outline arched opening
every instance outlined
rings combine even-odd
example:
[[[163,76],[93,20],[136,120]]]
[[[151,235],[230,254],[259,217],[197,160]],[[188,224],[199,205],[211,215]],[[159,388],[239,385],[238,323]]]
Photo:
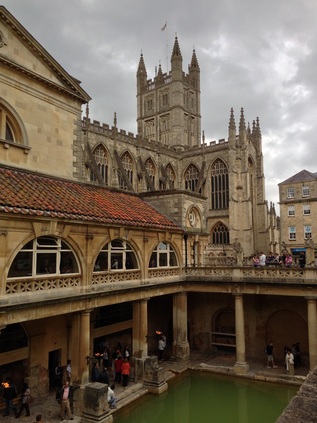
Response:
[[[167,267],[176,267],[178,266],[177,257],[175,252],[172,246],[168,243],[164,242],[160,242],[154,249],[151,255],[149,265],[150,268]]]
[[[229,180],[228,169],[224,162],[220,159],[217,159],[213,164],[211,168],[211,206],[213,210],[228,208],[229,206]]]
[[[94,268],[94,272],[103,271],[109,271],[139,269],[139,267],[136,255],[132,247],[127,241],[119,239],[115,239],[105,245],[100,251],[96,260]]]
[[[213,348],[215,348],[220,351],[235,352],[236,348],[235,320],[235,314],[234,310],[230,308],[226,308],[218,311],[214,316],[211,323],[211,332],[212,338],[211,343]]]
[[[54,275],[59,275],[71,273],[79,274],[79,265],[76,256],[66,242],[59,237],[47,236],[41,236],[30,241],[22,247],[15,257],[9,269],[8,278],[30,277],[34,277],[47,274]]]

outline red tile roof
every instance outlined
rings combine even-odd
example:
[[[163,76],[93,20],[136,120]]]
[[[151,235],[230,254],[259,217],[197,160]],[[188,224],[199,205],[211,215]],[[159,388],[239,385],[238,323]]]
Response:
[[[112,190],[102,187],[60,179],[12,168],[0,167],[0,212],[40,216],[53,218],[86,221],[114,225],[121,225],[180,231],[179,227],[136,195]]]

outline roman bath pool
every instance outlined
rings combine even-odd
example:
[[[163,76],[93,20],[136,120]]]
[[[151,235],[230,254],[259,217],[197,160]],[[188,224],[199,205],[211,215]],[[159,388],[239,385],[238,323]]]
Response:
[[[167,391],[160,395],[147,395],[135,403],[121,410],[114,414],[114,423],[206,423],[212,422],[217,423],[274,423],[292,398],[298,392],[298,387],[254,381],[199,372],[189,371],[170,382]]]

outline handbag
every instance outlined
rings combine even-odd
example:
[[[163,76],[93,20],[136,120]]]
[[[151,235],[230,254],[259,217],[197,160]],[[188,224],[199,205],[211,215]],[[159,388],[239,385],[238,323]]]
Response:
[[[26,400],[26,404],[30,404],[33,403],[34,399],[31,395],[28,395],[27,399]]]

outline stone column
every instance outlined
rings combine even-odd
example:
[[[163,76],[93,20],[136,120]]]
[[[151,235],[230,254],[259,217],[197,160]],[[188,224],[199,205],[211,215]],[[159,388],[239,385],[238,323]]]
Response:
[[[173,345],[172,356],[179,360],[188,360],[190,351],[189,350],[189,346],[187,332],[187,296],[186,292],[182,292],[173,295]]]
[[[79,379],[83,385],[87,384],[89,380],[89,367],[87,364],[86,357],[90,355],[90,316],[91,310],[86,310],[81,313],[80,320],[80,327],[79,350],[79,362],[78,366],[79,374]]]
[[[308,335],[309,349],[309,353],[310,371],[317,365],[317,315],[316,298],[307,298],[308,325]]]
[[[148,347],[147,343],[148,327],[148,320],[147,305],[148,299],[143,299],[133,303],[133,353],[134,357],[140,358],[144,358],[148,356]]]
[[[237,360],[234,366],[234,373],[240,373],[244,374],[248,372],[249,366],[246,361],[245,352],[245,340],[244,319],[243,298],[243,294],[234,294],[235,300],[235,315],[236,337],[236,358]]]
[[[80,335],[81,317],[79,313],[75,313],[70,317],[72,318],[71,323],[71,328],[69,328],[70,344],[70,348],[67,357],[71,359],[72,375],[72,383],[79,383],[80,378],[79,376],[80,372],[79,365],[81,359],[79,355],[78,340],[80,339]]]

